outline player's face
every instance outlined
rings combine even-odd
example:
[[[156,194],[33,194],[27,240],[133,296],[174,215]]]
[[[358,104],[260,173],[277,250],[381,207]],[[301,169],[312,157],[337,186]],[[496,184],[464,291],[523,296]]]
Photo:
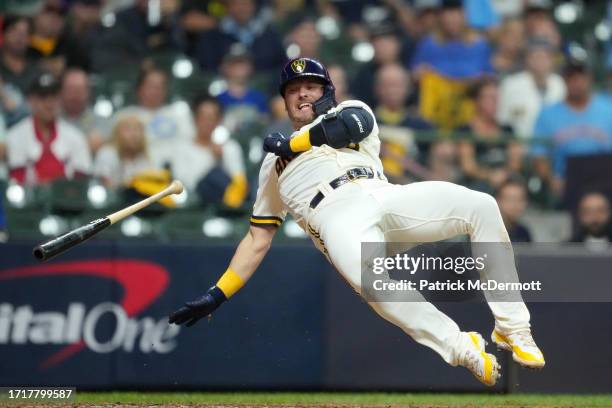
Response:
[[[293,126],[296,130],[305,125],[311,122],[315,119],[314,102],[321,98],[324,92],[324,85],[317,80],[305,78],[291,81],[286,87],[284,97],[286,109],[289,117],[292,122]]]

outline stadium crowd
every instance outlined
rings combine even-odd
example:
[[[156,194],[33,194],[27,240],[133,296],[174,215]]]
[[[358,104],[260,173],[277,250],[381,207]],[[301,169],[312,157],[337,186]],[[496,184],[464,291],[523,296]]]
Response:
[[[577,169],[588,164],[588,158],[612,153],[612,100],[605,86],[596,88],[601,59],[561,35],[559,3],[548,0],[155,0],[7,0],[0,21],[0,180],[32,188],[68,178],[94,180],[107,188],[150,194],[175,177],[182,181],[196,204],[247,210],[255,192],[262,137],[274,131],[293,133],[277,88],[277,74],[286,60],[300,56],[319,59],[328,66],[338,101],[357,98],[369,104],[377,116],[382,144],[382,160],[389,179],[399,183],[426,180],[448,180],[496,195],[513,241],[530,241],[532,237],[520,218],[528,205],[573,211],[576,215],[572,241],[611,239],[609,196],[612,192],[612,183],[606,174],[590,179],[593,183],[576,189]],[[574,157],[588,157],[585,163],[570,164]],[[0,210],[0,231],[6,221]]]

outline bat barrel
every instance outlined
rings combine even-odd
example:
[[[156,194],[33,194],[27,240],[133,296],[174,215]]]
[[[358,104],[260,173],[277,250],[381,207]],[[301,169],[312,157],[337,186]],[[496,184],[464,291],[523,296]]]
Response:
[[[88,239],[110,225],[112,224],[108,218],[102,218],[93,221],[85,225],[68,232],[65,234],[37,246],[33,250],[33,256],[39,261],[45,261]]]

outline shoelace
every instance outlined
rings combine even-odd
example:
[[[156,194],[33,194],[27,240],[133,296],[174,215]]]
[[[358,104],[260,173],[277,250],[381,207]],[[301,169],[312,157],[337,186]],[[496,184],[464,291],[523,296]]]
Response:
[[[517,332],[515,335],[521,342],[524,346],[529,347],[537,348],[537,347],[529,331],[520,331],[522,332]]]
[[[480,364],[480,351],[474,350],[468,350],[464,358],[464,363],[466,367],[472,371],[477,373],[480,377],[484,377],[484,366]]]

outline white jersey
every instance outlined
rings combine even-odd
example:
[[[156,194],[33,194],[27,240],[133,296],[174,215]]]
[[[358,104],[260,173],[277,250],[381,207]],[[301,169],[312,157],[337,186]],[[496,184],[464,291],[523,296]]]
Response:
[[[383,177],[383,167],[379,158],[380,144],[377,125],[372,110],[361,101],[351,100],[340,104],[328,112],[339,111],[348,107],[360,107],[368,111],[374,120],[374,126],[370,134],[357,145],[339,149],[335,149],[325,145],[304,152],[292,160],[285,160],[271,153],[267,154],[262,164],[259,176],[259,186],[252,216],[251,223],[255,225],[280,225],[288,212],[294,217],[300,226],[306,230],[305,221],[310,203],[313,198],[326,184],[345,173],[349,169],[357,167],[366,167],[376,171]],[[294,134],[304,131],[319,123],[323,119],[323,114],[310,124],[303,127]]]

